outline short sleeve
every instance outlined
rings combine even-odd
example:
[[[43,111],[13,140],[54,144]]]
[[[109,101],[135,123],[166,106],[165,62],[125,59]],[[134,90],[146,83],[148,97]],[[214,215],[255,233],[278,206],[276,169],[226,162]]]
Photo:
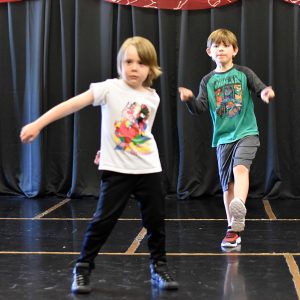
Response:
[[[92,91],[94,98],[93,106],[97,106],[106,104],[106,101],[107,95],[109,91],[109,82],[107,81],[102,81],[104,82],[92,83],[90,85],[90,90]]]

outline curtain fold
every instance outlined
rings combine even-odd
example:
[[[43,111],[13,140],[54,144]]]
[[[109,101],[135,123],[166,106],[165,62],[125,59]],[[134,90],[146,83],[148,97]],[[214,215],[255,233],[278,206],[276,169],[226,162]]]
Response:
[[[202,10],[172,10],[146,9],[96,0],[29,0],[0,6],[0,106],[0,195],[24,195],[28,197],[55,195],[73,197],[98,196],[100,174],[93,162],[96,152],[100,147],[100,131],[101,109],[90,107],[56,122],[44,129],[38,139],[29,145],[21,145],[19,138],[20,129],[26,123],[32,121],[57,104],[88,89],[90,84],[117,76],[116,65],[116,56],[121,43],[129,36],[140,35],[150,39],[156,47],[163,74],[153,85],[162,98],[153,129],[158,145],[163,168],[163,187],[166,194],[175,195],[180,199],[197,198],[207,195],[215,196],[221,194],[215,149],[211,147],[212,127],[209,112],[196,117],[189,113],[185,104],[179,100],[178,86],[189,87],[197,95],[201,78],[213,69],[214,65],[206,53],[206,40],[211,31],[223,26],[236,33],[239,41],[239,52],[234,63],[248,66],[268,85],[272,85],[276,93],[276,100],[268,106],[254,95],[255,110],[260,132],[261,145],[251,170],[250,197],[287,198],[300,198],[300,188],[297,181],[300,171],[300,134],[297,130],[300,125],[299,116],[299,38],[300,32],[299,5],[288,5],[284,1],[270,0],[241,0],[231,5]]]

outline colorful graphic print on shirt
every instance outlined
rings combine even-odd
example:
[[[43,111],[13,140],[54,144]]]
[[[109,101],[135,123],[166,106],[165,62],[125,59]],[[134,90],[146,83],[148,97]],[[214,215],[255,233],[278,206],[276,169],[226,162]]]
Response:
[[[215,82],[215,87],[216,109],[217,115],[222,118],[224,117],[228,117],[232,118],[236,116],[240,112],[242,108],[242,86],[238,79],[234,76]]]
[[[114,122],[115,129],[115,133],[113,137],[116,144],[116,150],[122,150],[130,153],[134,155],[143,154],[150,154],[152,151],[151,147],[150,138],[146,136],[145,131],[147,127],[147,121],[151,112],[145,104],[139,104],[134,102],[132,103],[128,103],[122,111],[121,120]]]

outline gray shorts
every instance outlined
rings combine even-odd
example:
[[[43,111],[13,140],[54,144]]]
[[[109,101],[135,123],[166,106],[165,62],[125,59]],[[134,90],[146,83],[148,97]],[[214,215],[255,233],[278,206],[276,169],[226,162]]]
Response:
[[[242,165],[250,170],[251,165],[258,149],[260,145],[259,137],[256,135],[250,135],[252,136],[247,136],[235,142],[228,144],[222,144],[217,147],[217,155],[219,175],[222,188],[223,192],[228,191],[228,184],[234,181],[233,172],[233,168],[238,165]]]

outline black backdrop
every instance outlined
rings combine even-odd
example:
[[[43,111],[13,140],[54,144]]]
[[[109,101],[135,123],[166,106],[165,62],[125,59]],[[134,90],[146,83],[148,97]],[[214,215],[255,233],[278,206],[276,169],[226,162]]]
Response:
[[[192,89],[197,93],[200,79],[214,67],[205,52],[207,37],[212,30],[224,26],[237,34],[240,51],[235,62],[252,68],[265,83],[274,86],[277,100],[268,106],[259,99],[254,98],[262,145],[252,168],[250,190],[250,196],[274,198],[300,198],[300,179],[300,106],[299,71],[300,7],[277,0],[244,0],[235,4],[215,9],[188,11],[156,10],[121,6],[98,0],[28,0],[20,3],[0,4],[0,194],[33,196],[54,195],[77,197],[98,195],[100,175],[92,161],[99,146],[101,110],[91,107],[48,126],[32,145],[22,145],[18,139],[21,127],[58,103],[87,89],[90,83],[99,81],[116,76],[116,54],[121,43],[129,36],[140,35],[149,38],[156,46],[163,75],[154,85],[161,97],[161,103],[153,131],[157,140],[164,171],[163,187],[168,195],[176,195],[180,199],[221,194],[217,170],[215,151],[211,146],[212,129],[209,112],[197,117],[190,115],[178,98],[177,87],[183,85]]]

